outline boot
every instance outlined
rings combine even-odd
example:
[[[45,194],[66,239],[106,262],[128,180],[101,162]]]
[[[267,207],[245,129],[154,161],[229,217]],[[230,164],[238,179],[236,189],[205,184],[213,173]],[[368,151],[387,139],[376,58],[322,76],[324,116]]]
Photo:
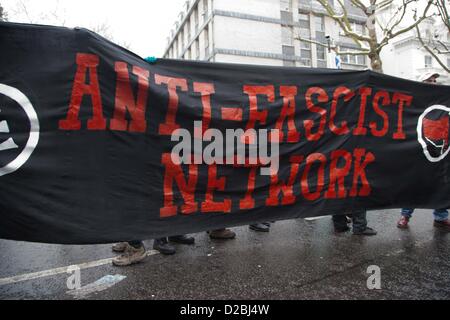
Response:
[[[257,224],[253,224],[249,225],[249,228],[254,231],[261,232],[269,232],[270,230],[270,225],[271,224],[267,225],[263,223],[259,223]]]
[[[210,231],[209,234],[210,238],[213,239],[234,239],[236,235],[233,231],[223,228],[225,229],[221,229]]]
[[[168,242],[167,238],[161,238],[159,239],[155,239],[154,242],[153,249],[159,251],[161,254],[166,255],[171,255],[176,253],[176,249],[171,245]]]
[[[179,235],[177,236],[173,236],[169,237],[169,241],[176,243],[182,244],[191,245],[195,243],[195,238],[186,236],[187,235]]]
[[[112,246],[112,251],[120,253],[124,252],[127,248],[129,246],[127,242],[119,242],[121,243],[117,243]]]
[[[127,266],[138,263],[145,259],[146,255],[146,251],[144,246],[139,246],[141,247],[136,248],[130,245],[127,245],[127,247],[122,255],[115,257],[112,261],[113,265],[118,266]]]
[[[440,221],[436,221],[435,219],[434,223],[434,227],[435,227],[441,230],[446,232],[450,232],[450,224],[449,220]]]
[[[353,235],[369,236],[373,236],[377,234],[377,232],[373,229],[369,227],[367,227],[363,230],[353,230]]]
[[[397,225],[397,227],[401,229],[405,229],[408,228],[408,225],[410,218],[405,216],[402,216],[398,222]]]

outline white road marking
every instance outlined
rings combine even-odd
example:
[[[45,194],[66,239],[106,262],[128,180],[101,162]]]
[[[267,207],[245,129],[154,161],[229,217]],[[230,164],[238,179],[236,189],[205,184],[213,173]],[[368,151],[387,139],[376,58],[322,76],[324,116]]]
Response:
[[[117,275],[108,275],[101,278],[94,282],[75,290],[71,290],[66,292],[66,294],[71,295],[76,299],[84,299],[91,295],[105,290],[110,288],[120,282],[126,278],[126,276],[115,274]]]
[[[318,217],[314,217],[304,218],[304,220],[308,221],[312,221],[322,219],[326,217],[329,217],[327,216],[316,216]]]
[[[68,266],[51,269],[37,272],[24,274],[0,279],[0,286],[7,285],[20,282],[32,280],[45,277],[53,276],[59,274],[67,273],[68,268],[74,265]],[[84,263],[80,264],[74,264],[81,269],[85,269],[92,268],[112,263],[113,258],[106,258],[108,259],[103,259]],[[147,256],[158,254],[159,252],[155,250],[147,250]]]

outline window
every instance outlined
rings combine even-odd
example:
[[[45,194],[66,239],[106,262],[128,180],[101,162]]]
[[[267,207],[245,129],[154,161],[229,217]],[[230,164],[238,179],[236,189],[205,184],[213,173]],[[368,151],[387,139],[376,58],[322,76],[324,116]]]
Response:
[[[283,26],[282,29],[282,44],[288,45],[292,45],[293,38],[292,29],[292,28]]]
[[[326,42],[325,36],[325,32],[324,17],[320,16],[314,16],[315,34],[315,39],[317,42],[325,44]],[[326,67],[326,54],[325,47],[320,45],[316,45],[317,63],[318,67]]]
[[[310,20],[310,16],[309,14],[301,13],[300,11],[299,15],[300,33],[300,37],[304,39],[311,39]],[[301,65],[306,66],[311,66],[311,44],[308,42],[304,41],[300,41],[300,56],[301,60],[300,61]]]
[[[317,55],[317,59],[320,60],[326,60],[325,49],[325,47],[318,45],[316,47]]]
[[[362,35],[365,34],[365,29],[364,25],[356,23],[355,22],[352,26],[353,31],[358,34]]]
[[[282,48],[282,54],[284,55],[291,56],[295,56],[295,48],[293,46],[289,46],[283,45]]]
[[[350,25],[351,31],[352,31],[360,35],[365,35],[366,33],[366,29],[364,24],[357,23],[355,22],[351,22]],[[345,35],[344,31],[341,28],[340,31],[340,35]]]
[[[425,55],[424,60],[425,64],[425,68],[429,68],[432,67],[432,57],[428,55]]]
[[[284,11],[280,11],[281,24],[284,25],[289,25],[293,23],[293,16],[292,12]]]
[[[317,33],[318,31],[322,32],[325,32],[324,22],[324,18],[321,16],[314,16],[315,29]]]
[[[310,21],[309,14],[301,13],[299,13],[299,20],[300,28],[310,29]]]
[[[366,65],[366,56],[364,55],[347,54],[343,54],[339,57],[341,57],[341,62],[345,64],[361,65]],[[341,50],[339,51],[346,52],[353,52],[354,50],[350,48],[346,48],[344,47],[339,49]]]

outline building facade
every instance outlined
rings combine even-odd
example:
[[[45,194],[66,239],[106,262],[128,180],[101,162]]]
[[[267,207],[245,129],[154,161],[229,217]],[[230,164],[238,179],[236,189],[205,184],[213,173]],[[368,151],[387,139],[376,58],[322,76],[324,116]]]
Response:
[[[340,47],[341,51],[351,51],[355,47],[354,42],[343,35],[337,23],[324,15],[325,11],[315,0],[191,0],[186,2],[180,14],[168,39],[168,44],[163,58],[198,60],[220,62],[254,64],[262,65],[336,68],[336,61],[333,51],[328,50],[328,44],[332,42]],[[342,68],[349,69],[368,69],[368,58],[362,55],[341,55],[340,60]],[[353,30],[362,33],[366,32],[364,15],[351,5],[350,0],[346,0],[352,24]],[[299,39],[309,39],[313,42],[302,41]]]

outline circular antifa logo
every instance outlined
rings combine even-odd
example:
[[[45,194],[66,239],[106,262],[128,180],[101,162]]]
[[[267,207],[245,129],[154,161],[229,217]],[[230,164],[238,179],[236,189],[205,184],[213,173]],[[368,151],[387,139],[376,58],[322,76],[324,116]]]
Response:
[[[450,150],[449,145],[450,108],[440,105],[433,105],[426,109],[419,118],[417,128],[418,140],[422,147],[425,157],[431,162],[439,162],[447,156]]]
[[[38,143],[39,139],[39,121],[36,113],[30,101],[22,92],[15,88],[4,84],[0,84],[0,177],[13,172],[20,168],[30,157]]]

